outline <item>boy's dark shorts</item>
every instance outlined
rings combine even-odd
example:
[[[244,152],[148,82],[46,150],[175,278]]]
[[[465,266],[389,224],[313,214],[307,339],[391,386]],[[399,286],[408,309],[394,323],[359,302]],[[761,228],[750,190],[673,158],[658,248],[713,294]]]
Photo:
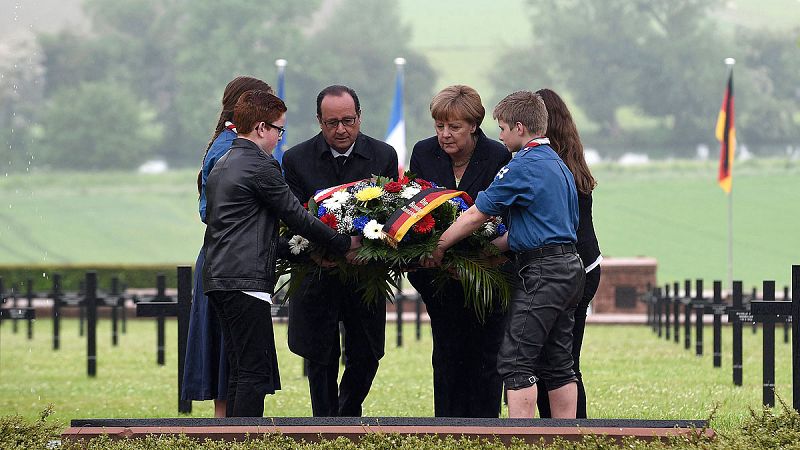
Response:
[[[498,357],[498,369],[507,389],[516,390],[531,387],[541,378],[546,382],[549,390],[557,389],[576,380],[572,365],[572,332],[574,324],[574,312],[583,288],[585,274],[583,264],[571,245],[564,245],[564,253],[540,257],[528,257],[518,254],[516,283],[509,305],[506,329]]]

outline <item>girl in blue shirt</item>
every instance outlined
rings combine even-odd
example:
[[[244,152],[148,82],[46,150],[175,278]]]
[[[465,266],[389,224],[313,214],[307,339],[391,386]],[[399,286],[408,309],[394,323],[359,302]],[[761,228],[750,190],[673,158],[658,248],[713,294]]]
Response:
[[[228,377],[228,367],[219,322],[204,293],[202,282],[202,274],[205,255],[201,247],[195,266],[195,277],[181,396],[182,400],[214,400],[215,408],[215,417],[225,417],[226,400]],[[253,77],[239,76],[230,81],[225,88],[222,99],[222,109],[213,135],[208,145],[197,180],[199,196],[199,211],[201,222],[206,223],[206,200],[205,187],[208,176],[216,162],[227,152],[236,136],[235,124],[231,123],[235,104],[244,92],[256,89],[273,93],[272,88],[266,83]]]

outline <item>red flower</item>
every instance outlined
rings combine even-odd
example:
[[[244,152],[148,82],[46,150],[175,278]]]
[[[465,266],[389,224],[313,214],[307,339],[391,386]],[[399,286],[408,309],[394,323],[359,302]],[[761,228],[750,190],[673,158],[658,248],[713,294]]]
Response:
[[[331,228],[335,230],[337,229],[338,223],[338,222],[334,214],[330,213],[327,213],[320,218],[320,220]]]
[[[307,202],[303,204],[303,208],[307,210],[308,208],[308,202]]]
[[[398,183],[399,183],[402,185],[407,185],[409,182],[410,181],[408,177],[405,176],[405,174],[401,174],[398,179]]]
[[[396,193],[400,192],[403,188],[403,185],[398,182],[393,181],[386,183],[383,187],[384,190],[389,193]]]
[[[468,193],[464,192],[460,195],[465,202],[468,206],[472,206],[474,203],[473,199],[471,197]]]
[[[432,188],[432,184],[428,181],[420,178],[417,178],[415,181],[419,184],[421,189],[423,190]]]
[[[415,224],[414,224],[412,228],[414,232],[421,234],[425,234],[431,232],[436,224],[434,219],[431,214],[427,214]]]

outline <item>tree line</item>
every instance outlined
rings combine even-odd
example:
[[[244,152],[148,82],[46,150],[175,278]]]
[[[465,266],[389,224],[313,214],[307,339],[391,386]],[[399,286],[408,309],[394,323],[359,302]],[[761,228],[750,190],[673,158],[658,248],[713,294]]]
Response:
[[[295,143],[317,134],[315,95],[325,86],[338,82],[353,87],[362,98],[363,128],[381,139],[385,133],[394,86],[394,58],[401,54],[414,69],[406,75],[407,108],[426,110],[435,77],[424,56],[408,48],[410,28],[402,24],[396,6],[368,0],[343,0],[332,3],[335,8],[324,8],[320,0],[246,2],[241,0],[214,2],[207,0],[87,0],[83,7],[90,24],[90,33],[69,30],[37,36],[38,52],[22,52],[7,73],[18,82],[3,82],[1,96],[20,101],[3,101],[0,123],[15,131],[3,136],[11,148],[11,158],[18,169],[33,161],[39,167],[82,169],[132,169],[154,155],[178,166],[199,166],[219,113],[223,88],[231,78],[243,74],[258,77],[275,86],[276,58],[290,59],[286,72],[289,134]],[[408,117],[411,127],[429,129],[429,119]]]
[[[393,57],[404,56],[408,61],[406,76],[406,111],[425,111],[435,90],[435,72],[426,57],[410,47],[410,27],[403,23],[396,3],[365,0],[226,1],[190,0],[85,0],[84,9],[90,32],[70,30],[38,35],[36,40],[0,57],[0,136],[9,150],[8,170],[36,167],[84,169],[132,169],[153,155],[166,158],[173,166],[198,166],[218,113],[222,88],[234,75],[249,74],[275,84],[275,58],[287,57],[287,100],[290,143],[316,134],[314,95],[327,84],[344,83],[356,89],[362,100],[364,130],[380,139],[386,128],[394,81]],[[738,60],[735,72],[738,140],[751,146],[800,144],[800,64],[797,29],[792,32],[748,28],[724,29],[716,18],[720,0],[528,0],[534,39],[497,56],[499,64],[485,63],[498,93],[549,86],[565,94],[571,106],[583,113],[590,124],[582,129],[585,140],[600,148],[676,148],[677,156],[692,156],[697,143],[713,144],[713,129],[727,74],[721,60],[732,55]],[[431,134],[429,116],[407,113],[408,143]],[[619,118],[622,111],[649,119],[641,126]]]
[[[750,147],[800,145],[800,26],[793,30],[755,29],[742,26],[726,27],[718,18],[724,4],[719,0],[677,0],[665,2],[654,0],[528,0],[531,24],[535,38],[533,43],[513,49],[499,60],[511,62],[506,72],[494,74],[493,81],[500,91],[510,91],[529,86],[552,86],[567,93],[572,103],[578,106],[596,127],[585,134],[594,145],[609,148],[640,148],[669,147],[675,149],[675,156],[693,156],[697,144],[714,144],[714,129],[728,75],[723,60],[733,56],[737,61],[734,71],[737,137],[739,142]],[[620,122],[620,113],[625,108],[633,115],[655,120],[654,125],[637,128]]]

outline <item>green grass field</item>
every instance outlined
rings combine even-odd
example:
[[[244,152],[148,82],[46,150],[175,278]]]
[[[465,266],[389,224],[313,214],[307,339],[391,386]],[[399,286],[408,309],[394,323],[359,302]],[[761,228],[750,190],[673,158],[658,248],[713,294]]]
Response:
[[[160,175],[142,175],[127,173],[34,173],[0,178],[0,264],[139,263],[192,263],[202,242],[203,227],[197,216],[193,170],[183,170]],[[688,278],[725,279],[727,271],[727,198],[715,183],[716,168],[714,163],[682,162],[662,162],[636,168],[604,165],[593,169],[599,183],[594,196],[595,225],[603,253],[609,257],[648,256],[658,258],[658,282],[671,282]],[[734,277],[744,281],[746,287],[759,284],[763,279],[774,279],[781,285],[788,283],[791,265],[800,263],[800,235],[794,231],[800,216],[800,169],[796,162],[751,160],[736,165],[734,178]]]
[[[167,327],[167,361],[164,367],[156,365],[155,321],[134,319],[128,323],[128,334],[121,336],[119,348],[110,347],[110,323],[103,319],[98,329],[98,376],[93,380],[86,377],[85,339],[78,336],[76,319],[69,319],[62,324],[62,350],[52,351],[50,338],[53,324],[48,320],[36,320],[34,341],[25,338],[25,323],[20,323],[19,334],[13,334],[11,324],[5,321],[0,329],[0,412],[34,418],[52,402],[56,419],[66,423],[73,418],[107,417],[112,418],[174,417],[177,413],[176,350],[176,323],[170,320]],[[711,329],[706,330],[706,356],[698,357],[677,344],[660,340],[645,326],[590,326],[587,330],[582,364],[588,395],[590,416],[597,418],[684,419],[705,419],[717,408],[714,428],[733,429],[749,414],[749,408],[759,409],[761,400],[761,333],[754,335],[746,329],[744,335],[744,387],[732,385],[730,354],[730,327],[725,327],[723,335],[723,369],[713,369],[711,358]],[[405,347],[395,348],[395,325],[387,326],[387,351],[364,407],[366,416],[433,416],[430,329],[424,325],[421,341],[415,341],[413,324],[405,325]],[[283,390],[267,398],[265,414],[277,416],[309,416],[311,411],[307,383],[301,373],[301,360],[287,350],[285,325],[276,325],[276,337]],[[783,343],[780,330],[777,335],[776,362],[777,393],[791,404],[791,346]],[[194,402],[193,417],[211,417],[213,408],[211,402]]]
[[[604,254],[608,256],[655,256],[658,260],[658,280],[662,282],[699,278],[725,280],[727,276],[727,247],[728,243],[727,206],[728,199],[716,183],[714,163],[700,164],[674,162],[628,169],[608,168],[595,170],[599,183],[596,190],[593,209],[597,234]],[[750,161],[735,168],[733,200],[733,240],[734,279],[744,280],[745,286],[758,285],[765,279],[776,279],[780,285],[789,283],[791,264],[800,264],[800,238],[794,230],[800,217],[800,210],[796,206],[800,200],[800,173],[797,169],[764,162]]]
[[[130,173],[54,173],[27,175],[10,175],[0,181],[0,257],[2,263],[51,263],[107,262],[138,263],[167,262],[186,263],[194,260],[202,241],[203,227],[198,217],[195,178],[196,172],[185,170],[166,174],[150,176]]]

